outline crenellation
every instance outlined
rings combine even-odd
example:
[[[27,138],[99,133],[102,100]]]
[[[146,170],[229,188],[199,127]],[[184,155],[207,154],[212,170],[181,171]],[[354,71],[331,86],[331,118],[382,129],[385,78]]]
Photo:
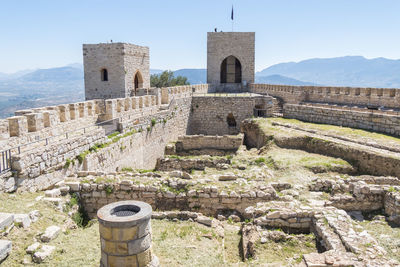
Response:
[[[28,126],[27,117],[25,116],[16,116],[8,118],[9,126],[10,137],[19,136],[21,136],[28,133]]]
[[[79,105],[77,103],[73,103],[68,105],[69,106],[69,110],[70,120],[75,120],[79,118]]]
[[[62,105],[57,106],[58,108],[60,120],[62,122],[66,122],[70,120],[70,118],[69,105],[64,104]]]
[[[53,127],[57,125],[60,122],[58,114],[56,110],[47,110],[43,112],[43,117],[44,127]]]
[[[79,102],[78,104],[77,102],[78,108],[78,113],[79,113],[78,117],[80,118],[84,118],[88,116],[88,109],[87,102]]]

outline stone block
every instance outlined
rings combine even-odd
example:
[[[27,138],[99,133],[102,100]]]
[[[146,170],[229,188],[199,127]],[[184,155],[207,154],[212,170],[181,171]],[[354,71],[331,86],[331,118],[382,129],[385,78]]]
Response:
[[[69,111],[70,119],[73,120],[78,119],[79,117],[79,107],[77,103],[73,103],[68,105],[69,107]]]
[[[30,113],[24,115],[27,119],[28,128],[28,132],[34,132],[42,130],[44,127],[43,114],[41,113]]]
[[[17,136],[21,136],[27,133],[28,133],[28,125],[27,118],[24,116],[16,116],[8,118],[9,125],[9,129],[10,137]]]
[[[31,223],[31,220],[29,214],[14,214],[14,221],[16,225],[18,224],[25,228],[25,229],[29,227]]]
[[[61,122],[65,122],[70,120],[70,116],[69,107],[68,105],[61,105],[57,106],[59,114],[59,117]]]
[[[42,113],[43,115],[43,119],[44,127],[52,127],[58,124],[59,122],[59,117],[57,113],[57,111],[53,110],[47,110]]]
[[[61,192],[60,189],[56,188],[54,189],[45,191],[45,196],[51,198],[53,198],[61,196]]]
[[[141,266],[147,266],[151,263],[152,259],[152,256],[151,249],[147,249],[147,250],[137,255],[138,265]]]
[[[136,225],[135,227],[123,228],[112,228],[112,234],[113,240],[120,241],[126,241],[134,239],[136,236],[138,229]]]
[[[48,227],[45,231],[41,236],[41,241],[44,242],[49,242],[57,237],[61,231],[61,228],[53,225],[53,226]]]
[[[114,254],[121,255],[128,255],[128,243],[126,242],[114,242],[105,240],[101,240],[102,250],[103,251],[108,254],[111,254],[116,255]]]
[[[134,254],[138,254],[141,253],[150,248],[151,244],[151,235],[149,234],[141,238],[133,240],[132,241],[128,243],[128,247],[129,253],[130,255]]]
[[[41,245],[39,242],[35,242],[35,243],[31,245],[26,249],[26,253],[31,254],[35,254],[33,253],[37,252]]]
[[[0,213],[0,231],[6,228],[11,225],[14,221],[14,215],[9,213]]]
[[[139,267],[137,264],[137,257],[136,255],[133,255],[129,256],[122,257],[116,256],[108,256],[107,260],[108,266],[124,266],[135,267]]]
[[[55,249],[55,247],[53,246],[45,245],[44,244],[40,250],[40,251],[34,253],[32,257],[33,261],[36,263],[40,263],[42,262],[52,254]]]
[[[11,253],[12,247],[12,242],[7,240],[0,240],[0,265],[2,261],[7,258],[7,256]]]

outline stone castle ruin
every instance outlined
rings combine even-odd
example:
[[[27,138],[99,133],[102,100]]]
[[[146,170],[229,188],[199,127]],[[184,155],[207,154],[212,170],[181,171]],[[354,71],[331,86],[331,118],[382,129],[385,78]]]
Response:
[[[207,84],[190,85],[162,88],[150,88],[149,48],[126,43],[83,44],[83,52],[86,102],[74,103],[16,111],[14,116],[0,121],[0,140],[3,150],[0,154],[0,190],[4,192],[48,190],[61,183],[67,186],[68,192],[80,194],[82,205],[91,218],[104,205],[120,200],[139,200],[149,203],[156,212],[154,218],[184,218],[215,226],[215,219],[208,219],[204,215],[220,218],[235,215],[234,219],[252,221],[252,224],[243,224],[243,256],[254,256],[254,234],[262,228],[280,228],[293,232],[313,232],[323,248],[319,253],[304,255],[301,266],[363,266],[367,263],[394,266],[384,255],[383,248],[374,245],[365,250],[360,247],[367,238],[372,245],[376,243],[372,237],[351,236],[353,224],[345,211],[361,211],[381,210],[395,225],[400,223],[399,181],[400,173],[400,149],[371,142],[353,141],[344,137],[323,134],[310,129],[278,122],[272,124],[280,129],[272,135],[265,134],[252,118],[284,118],[361,129],[400,137],[400,89],[270,85],[254,83],[255,65],[255,32],[209,32],[207,36]],[[213,185],[185,190],[193,170],[205,172],[208,168],[222,171],[232,164],[231,157],[249,149],[267,149],[271,140],[280,148],[295,149],[342,159],[352,163],[350,172],[379,177],[313,181],[309,191],[322,191],[331,193],[333,197],[327,205],[305,206],[281,194],[294,186],[287,183],[258,182],[253,189],[249,184],[244,191],[228,191]],[[234,181],[238,176],[227,172],[218,177],[217,182]],[[127,179],[120,171],[129,169],[128,175],[138,177],[140,185]],[[148,171],[131,174],[136,170],[155,169],[163,174]],[[249,168],[239,164],[235,168],[240,171]],[[293,132],[300,133],[294,137],[289,137]],[[266,166],[262,176],[269,173]],[[147,180],[147,184],[140,183],[140,179]],[[104,181],[115,178],[114,183]],[[102,256],[109,257],[106,250]],[[174,213],[169,210],[181,210]]]

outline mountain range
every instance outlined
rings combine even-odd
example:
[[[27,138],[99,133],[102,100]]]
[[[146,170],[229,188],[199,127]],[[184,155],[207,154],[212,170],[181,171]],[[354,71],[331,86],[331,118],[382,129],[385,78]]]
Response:
[[[400,88],[400,60],[395,60],[383,58],[367,59],[360,56],[346,56],[346,57],[310,59],[298,62],[292,62],[276,64],[256,73],[255,78],[257,83],[296,85],[312,85],[370,87]],[[45,69],[25,70],[10,74],[0,73],[0,117],[6,117],[12,115],[15,110],[42,106],[76,102],[84,100],[83,66],[79,63],[75,63],[62,67]],[[175,76],[185,76],[191,84],[206,83],[206,69],[182,69],[174,71]],[[151,69],[150,74],[159,74],[164,70],[158,69]]]

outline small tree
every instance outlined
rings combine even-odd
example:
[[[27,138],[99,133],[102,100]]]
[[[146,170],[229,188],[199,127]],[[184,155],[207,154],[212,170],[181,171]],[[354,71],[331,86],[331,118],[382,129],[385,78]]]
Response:
[[[150,79],[151,87],[155,87],[159,88],[164,87],[168,87],[182,85],[187,85],[191,84],[187,81],[187,77],[180,76],[174,77],[174,75],[172,71],[165,71],[160,74],[155,74],[151,75]]]

